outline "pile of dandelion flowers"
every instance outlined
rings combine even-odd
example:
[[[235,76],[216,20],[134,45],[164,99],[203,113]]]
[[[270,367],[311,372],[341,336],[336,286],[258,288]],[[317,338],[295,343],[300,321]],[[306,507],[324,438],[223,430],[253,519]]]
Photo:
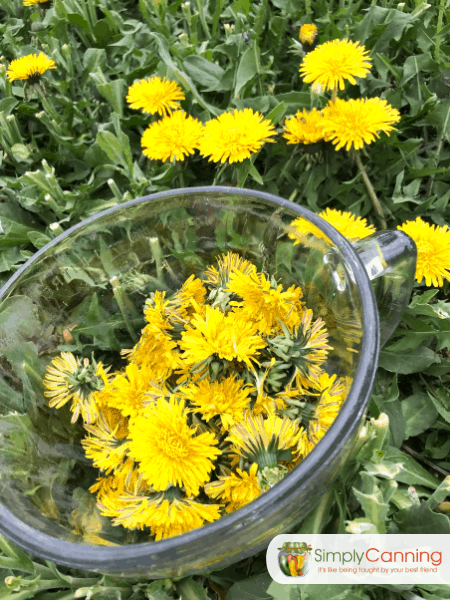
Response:
[[[169,401],[159,399],[146,410],[145,415],[139,416],[130,422],[129,447],[129,453],[132,458],[139,462],[139,470],[156,491],[164,491],[168,485],[184,487],[188,495],[198,495],[200,487],[209,479],[210,473],[214,467],[213,461],[222,452],[216,447],[217,441],[212,433],[207,432],[197,435],[196,428],[188,426],[187,419],[187,412],[184,402],[172,397]]]
[[[179,101],[186,98],[180,86],[174,81],[170,81],[165,78],[154,77],[150,79],[144,79],[134,82],[128,89],[127,101],[132,109],[140,109],[145,113],[153,114],[157,113],[162,116],[168,116],[174,110],[178,110],[180,107]]]
[[[345,80],[349,80],[351,84],[356,84],[355,77],[365,78],[371,67],[371,60],[364,46],[360,46],[358,42],[352,42],[347,39],[341,40],[336,39],[322,44],[304,58],[300,68],[300,73],[306,83],[312,83],[322,85],[325,90],[335,90],[339,87],[341,90],[345,90]]]
[[[45,72],[50,69],[55,69],[56,65],[54,61],[41,52],[39,55],[35,54],[31,54],[14,60],[11,62],[7,71],[7,75],[10,82],[11,82],[17,79],[24,80],[28,80],[32,83],[36,83]]]
[[[205,124],[199,149],[202,156],[210,157],[210,161],[225,163],[241,162],[259,150],[267,142],[274,142],[273,138],[276,134],[273,123],[269,120],[264,118],[259,112],[254,112],[250,107],[242,110],[236,109],[231,113],[226,112],[216,118],[209,121]]]
[[[450,280],[450,231],[447,225],[441,226],[430,225],[424,221],[418,216],[415,221],[408,221],[397,228],[411,237],[415,242],[417,249],[417,261],[415,275],[416,282],[421,283],[424,279],[427,286],[442,287],[444,283],[443,278]]]
[[[298,110],[295,116],[292,116],[285,120],[283,137],[287,140],[287,144],[314,144],[324,139],[322,126],[323,118],[322,112],[314,108],[309,112],[304,109],[302,111]]]
[[[324,108],[323,130],[328,140],[331,140],[338,150],[344,147],[349,151],[352,147],[356,150],[361,149],[365,144],[369,144],[379,138],[379,131],[389,134],[394,129],[393,125],[400,120],[400,113],[384,100],[376,97],[367,99],[368,98],[351,99],[347,101],[338,98]]]
[[[180,110],[175,112],[152,124],[144,131],[141,140],[144,155],[153,160],[172,161],[172,160],[183,161],[187,155],[192,155],[199,147],[203,128],[200,121]]]
[[[334,209],[328,208],[320,213],[319,216],[329,223],[345,237],[353,242],[364,238],[376,232],[374,225],[368,225],[367,220],[355,215],[351,212],[345,211],[344,212]]]

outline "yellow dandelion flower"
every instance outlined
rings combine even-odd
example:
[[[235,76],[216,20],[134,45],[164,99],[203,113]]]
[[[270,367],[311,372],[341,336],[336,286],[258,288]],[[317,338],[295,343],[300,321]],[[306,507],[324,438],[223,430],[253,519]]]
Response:
[[[430,225],[424,221],[418,216],[415,221],[408,221],[397,228],[411,237],[414,241],[417,247],[417,261],[415,277],[417,282],[422,282],[424,278],[427,286],[441,287],[444,283],[443,278],[450,280],[450,232],[447,225],[441,226]]]
[[[39,55],[35,54],[31,54],[14,60],[10,63],[7,73],[10,82],[11,82],[17,79],[24,80],[30,80],[31,83],[36,83],[39,79],[47,70],[56,68],[56,65],[54,61],[41,52]]]
[[[50,6],[50,0],[23,0],[23,6],[34,6],[39,4],[43,5],[47,5]]]
[[[55,358],[47,369],[47,373],[43,382],[48,391],[44,392],[45,397],[50,398],[49,406],[59,409],[71,400],[72,423],[76,422],[81,414],[83,420],[89,424],[96,421],[99,413],[97,404],[94,397],[94,393],[102,388],[108,381],[107,372],[109,368],[105,370],[101,363],[91,362],[86,357],[82,361],[69,352],[62,352],[60,356]]]
[[[302,110],[297,111],[296,115],[285,120],[283,137],[288,140],[287,144],[314,144],[324,139],[322,126],[323,118],[322,112],[314,108],[310,111]]]
[[[247,409],[251,399],[249,394],[256,389],[253,386],[245,385],[243,381],[238,379],[233,375],[230,377],[226,378],[219,382],[205,379],[185,387],[180,390],[185,398],[189,400],[191,404],[197,411],[201,413],[205,420],[209,420],[215,417],[219,417],[224,430],[228,430],[235,423],[242,419],[244,411]]]
[[[141,338],[132,350],[122,351],[122,354],[128,358],[130,362],[135,364],[152,373],[151,381],[158,382],[168,378],[173,371],[179,366],[179,360],[177,352],[177,345],[166,332],[160,330],[150,323],[141,331]]]
[[[291,223],[287,230],[290,239],[294,240],[294,246],[298,244],[303,244],[309,247],[321,246],[322,242],[317,242],[320,240],[328,244],[332,241],[315,225],[310,221],[304,217],[299,217],[291,222]]]
[[[256,267],[249,261],[244,259],[236,253],[229,252],[226,254],[222,254],[217,260],[218,269],[216,269],[214,265],[209,266],[204,273],[206,277],[206,283],[217,288],[225,288],[229,280],[231,274],[235,269],[245,275],[256,272]]]
[[[256,323],[258,330],[264,334],[270,334],[280,329],[279,320],[286,322],[292,317],[294,323],[299,321],[303,306],[301,302],[302,292],[299,287],[293,286],[284,291],[281,284],[275,287],[266,277],[263,273],[252,272],[248,275],[238,271],[233,271],[230,276],[228,284],[225,291],[239,296],[242,300],[230,302],[239,318]]]
[[[180,86],[174,81],[170,81],[165,78],[154,77],[150,79],[144,79],[134,82],[128,89],[127,101],[132,109],[142,109],[143,112],[153,114],[157,113],[162,116],[169,115],[172,110],[178,110],[180,107],[179,101],[186,98]]]
[[[174,159],[178,161],[183,161],[185,157],[194,153],[195,149],[199,148],[203,127],[200,121],[196,119],[180,110],[175,112],[152,124],[145,130],[141,140],[144,155],[153,160],[171,161]]]
[[[301,430],[297,445],[296,452],[299,458],[305,458],[323,437],[329,429],[335,420],[346,397],[346,387],[344,383],[341,379],[337,379],[336,375],[330,376],[323,372],[316,381],[316,389],[320,394],[320,400],[315,404],[307,404],[302,415],[302,425],[305,421],[305,425]]]
[[[226,512],[229,513],[239,509],[257,498],[262,494],[257,475],[258,465],[254,462],[248,472],[236,468],[236,474],[233,473],[228,476],[221,476],[218,481],[205,485],[205,492],[211,498],[219,499],[226,504]]]
[[[322,85],[325,90],[329,89],[334,90],[339,86],[340,90],[345,90],[345,80],[349,80],[351,84],[356,84],[355,77],[365,78],[371,67],[371,58],[367,56],[368,54],[364,46],[360,46],[358,42],[353,42],[347,39],[340,40],[336,39],[320,45],[314,50],[306,55],[300,67],[300,73],[306,83],[313,83]]]
[[[327,208],[327,209],[318,214],[321,217],[336,229],[345,237],[353,242],[364,238],[376,232],[375,226],[367,224],[367,220],[360,217],[357,217],[350,212]]]
[[[400,113],[384,100],[377,98],[368,98],[351,99],[347,101],[338,98],[325,107],[324,111],[323,129],[327,139],[332,141],[338,150],[344,146],[348,151],[352,146],[357,150],[379,138],[378,132],[382,131],[388,134],[395,129],[392,125],[400,120]]]
[[[132,363],[126,366],[125,373],[119,373],[102,391],[95,394],[94,397],[98,404],[105,405],[119,410],[124,417],[129,417],[133,418],[138,416],[151,401],[146,394],[151,388],[150,383],[154,375],[152,370],[147,368],[140,368],[137,364]]]
[[[204,315],[195,314],[186,330],[182,335],[179,345],[183,353],[182,358],[185,366],[193,366],[215,355],[230,362],[234,359],[245,362],[252,369],[251,361],[256,359],[257,351],[266,345],[258,333],[256,327],[253,323],[238,318],[233,313],[225,315],[218,309],[207,305]]]
[[[255,415],[262,415],[267,416],[275,414],[286,407],[286,403],[284,399],[278,394],[274,397],[268,395],[263,392],[261,392],[257,397],[252,409],[252,413]]]
[[[277,134],[271,121],[263,117],[259,112],[255,112],[248,107],[243,110],[236,110],[232,113],[224,113],[215,119],[211,120],[205,124],[199,149],[202,156],[209,156],[211,161],[225,163],[228,159],[229,163],[240,162],[250,157],[252,153],[256,152],[267,142],[275,142],[271,138]]]
[[[184,283],[180,289],[170,298],[170,311],[172,311],[174,319],[184,321],[190,318],[194,313],[198,307],[204,303],[206,295],[206,289],[202,281],[193,275],[191,275]]]
[[[220,518],[220,505],[214,504],[203,504],[190,499],[176,497],[170,500],[164,496],[169,494],[158,494],[153,496],[146,495],[136,496],[129,495],[124,501],[124,505],[118,510],[118,514],[112,524],[121,525],[130,529],[142,529],[149,526],[156,541],[184,533],[201,526],[206,522],[212,522]]]
[[[299,34],[299,39],[302,44],[311,45],[313,44],[318,34],[318,28],[313,24],[305,24],[300,27]]]
[[[155,291],[150,298],[146,300],[144,308],[144,314],[147,322],[154,326],[155,330],[163,332],[172,328],[169,322],[169,318],[168,305],[170,304],[170,300],[166,300],[165,297],[166,292]]]
[[[129,442],[130,456],[140,463],[139,468],[145,480],[157,491],[164,491],[168,485],[184,486],[187,495],[198,495],[200,487],[207,481],[214,466],[213,461],[222,452],[216,448],[217,441],[212,433],[208,432],[196,435],[197,428],[189,427],[186,419],[187,411],[183,401],[178,402],[174,396],[169,402],[161,398],[147,409],[145,415],[139,416],[130,423],[130,438]]]
[[[102,410],[97,421],[94,425],[85,425],[85,428],[90,435],[81,441],[87,457],[91,459],[96,467],[108,474],[119,467],[127,459],[128,446],[126,438],[128,431],[128,427],[120,412],[113,409]]]
[[[294,447],[297,443],[299,430],[297,423],[289,418],[281,418],[273,414],[264,419],[262,415],[255,415],[251,413],[247,413],[241,422],[234,425],[230,430],[227,439],[232,445],[234,451],[245,459],[266,466],[277,465],[277,451]]]

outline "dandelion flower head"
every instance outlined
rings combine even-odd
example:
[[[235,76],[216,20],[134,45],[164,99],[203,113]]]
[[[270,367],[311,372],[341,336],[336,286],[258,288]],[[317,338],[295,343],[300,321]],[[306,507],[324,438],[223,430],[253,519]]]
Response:
[[[176,159],[178,161],[183,161],[186,156],[193,154],[198,147],[202,136],[202,124],[196,119],[180,110],[153,123],[144,131],[141,140],[144,155],[151,159],[164,161]]]
[[[313,51],[307,54],[302,63],[300,69],[300,73],[306,83],[313,83],[322,85],[325,90],[329,89],[334,90],[339,86],[340,90],[345,90],[345,80],[349,80],[351,84],[356,84],[355,77],[365,78],[371,67],[371,60],[364,46],[360,46],[358,42],[353,42],[347,39],[341,40],[336,39],[320,45]]]
[[[226,512],[229,513],[235,511],[256,499],[262,494],[257,475],[258,466],[257,463],[253,463],[248,473],[238,468],[236,470],[236,474],[233,473],[228,476],[221,476],[217,482],[212,483],[205,485],[205,491],[208,496],[212,498],[217,498],[226,503]]]
[[[427,286],[441,287],[444,283],[444,278],[450,281],[450,231],[447,225],[441,226],[430,225],[424,221],[418,216],[415,221],[408,221],[397,228],[411,237],[415,242],[417,249],[417,260],[415,276],[417,282],[421,283],[424,279]]]
[[[29,80],[33,83],[37,82],[41,76],[49,69],[55,69],[56,65],[54,61],[41,52],[39,55],[35,54],[31,54],[14,60],[10,63],[7,73],[10,82],[11,82],[17,79],[24,80]]]
[[[198,495],[200,486],[206,483],[214,466],[212,461],[222,452],[216,448],[217,442],[212,432],[207,432],[196,435],[196,428],[188,426],[187,417],[187,411],[183,401],[179,401],[173,396],[169,401],[159,399],[147,409],[145,415],[141,415],[130,422],[129,451],[131,457],[140,463],[140,470],[143,476],[156,491],[164,491],[168,485],[184,486],[187,494]]]
[[[325,136],[334,143],[337,151],[344,146],[349,151],[352,146],[357,150],[379,138],[378,132],[382,131],[388,134],[395,129],[392,125],[400,120],[400,113],[384,100],[376,97],[367,99],[366,98],[352,99],[346,101],[338,98],[325,107],[323,125]]]
[[[23,0],[23,6],[34,6],[39,4],[43,5],[47,5],[46,4],[50,6],[50,0]]]
[[[200,145],[200,152],[202,156],[209,156],[211,161],[225,163],[228,159],[229,163],[241,162],[259,150],[267,142],[274,142],[272,138],[277,134],[271,121],[263,117],[259,112],[254,112],[250,107],[243,110],[234,110],[233,113],[226,112],[218,117],[207,122],[204,127],[203,135]]]
[[[302,44],[312,45],[318,33],[318,28],[313,24],[305,24],[300,27],[299,35],[299,39]]]
[[[179,101],[184,100],[185,96],[180,86],[174,81],[170,81],[165,78],[154,77],[150,79],[143,79],[132,84],[128,90],[127,101],[132,109],[142,109],[143,112],[153,114],[157,113],[162,116],[169,115],[172,110],[178,110],[180,107]]]
[[[297,111],[296,115],[285,120],[283,137],[288,140],[287,144],[313,144],[324,139],[322,127],[323,116],[321,112],[314,107],[311,111],[302,110]]]
[[[345,237],[351,241],[356,241],[364,238],[376,232],[374,225],[368,225],[367,220],[355,215],[348,211],[343,212],[336,209],[327,208],[318,215],[330,224],[336,229]]]

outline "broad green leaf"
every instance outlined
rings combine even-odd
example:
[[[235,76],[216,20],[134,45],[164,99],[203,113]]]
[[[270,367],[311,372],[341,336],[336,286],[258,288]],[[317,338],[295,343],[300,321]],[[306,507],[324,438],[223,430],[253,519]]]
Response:
[[[224,600],[273,600],[273,596],[268,593],[268,587],[274,582],[268,573],[254,576],[242,581],[237,582],[230,587]]]
[[[405,439],[416,436],[430,428],[437,419],[438,413],[435,407],[426,394],[422,393],[416,393],[401,402],[401,407],[405,424]]]
[[[113,111],[117,113],[122,117],[123,115],[123,104],[125,95],[125,91],[127,86],[125,80],[121,79],[116,79],[106,83],[96,85],[98,90],[106,99],[110,105]]]
[[[11,267],[19,262],[23,262],[21,259],[21,255],[20,251],[18,247],[12,247],[10,248],[6,248],[0,249],[0,273],[8,271],[12,268]]]
[[[385,524],[389,509],[389,505],[384,500],[382,492],[376,482],[376,478],[362,471],[361,476],[363,484],[363,489],[359,490],[353,487],[353,492],[361,505],[361,507],[367,519],[376,526],[378,533],[385,533],[386,529]]]
[[[441,362],[439,358],[431,349],[424,347],[420,347],[412,352],[400,354],[395,352],[391,352],[387,350],[382,350],[380,353],[378,365],[388,371],[401,374],[409,374],[419,372],[433,364]]]
[[[15,159],[21,161],[26,161],[30,157],[31,153],[28,147],[23,144],[18,143],[20,144],[15,144],[11,147],[11,151]]]
[[[433,387],[426,382],[427,392],[430,399],[433,404],[436,411],[444,418],[446,422],[450,423],[450,393],[445,387],[441,385],[438,387]]]
[[[115,135],[108,131],[98,131],[96,140],[100,147],[107,155],[110,160],[117,164],[126,164],[124,158],[123,147],[120,141]]]
[[[10,203],[0,203],[0,247],[12,246],[29,243],[28,232],[37,231],[42,227],[34,225],[34,218],[28,213],[16,206]]]
[[[249,47],[242,56],[240,60],[236,78],[236,84],[234,92],[234,97],[239,97],[240,90],[250,81],[254,78],[257,73],[257,63],[254,48]]]
[[[213,87],[219,84],[224,73],[224,69],[218,65],[205,59],[204,57],[197,55],[192,55],[184,58],[184,67],[189,76],[203,87]]]
[[[302,593],[303,585],[293,584],[281,584],[273,581],[268,588],[267,591],[271,596],[274,600],[301,600],[305,597]]]

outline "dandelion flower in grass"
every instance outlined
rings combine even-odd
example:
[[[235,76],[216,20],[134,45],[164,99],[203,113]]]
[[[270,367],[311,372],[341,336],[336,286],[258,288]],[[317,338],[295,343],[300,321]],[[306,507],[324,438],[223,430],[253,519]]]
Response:
[[[244,362],[251,370],[252,366],[252,360],[256,360],[258,350],[266,345],[258,333],[255,325],[251,322],[236,318],[233,313],[226,315],[216,308],[206,305],[204,315],[195,314],[186,329],[182,334],[179,345],[183,353],[181,357],[185,366],[193,366],[215,356],[228,361],[235,359]]]
[[[44,6],[42,7],[46,8],[50,6],[50,0],[23,0],[23,6],[30,6],[43,5],[47,5],[49,6]]]
[[[338,98],[325,107],[324,111],[323,130],[328,140],[331,140],[338,150],[344,146],[348,151],[353,147],[357,150],[379,138],[379,131],[389,134],[394,129],[393,124],[400,120],[400,113],[385,101],[377,97],[375,98],[364,98],[344,100]]]
[[[55,69],[56,65],[54,61],[41,52],[39,55],[35,54],[31,54],[14,60],[10,63],[7,73],[10,82],[11,82],[17,79],[24,80],[28,80],[32,83],[37,83],[42,75],[49,69]]]
[[[243,110],[235,110],[231,113],[226,112],[205,124],[199,148],[202,156],[210,157],[210,161],[223,163],[227,161],[230,163],[241,162],[259,150],[267,142],[274,142],[272,138],[277,134],[271,121],[263,117],[259,112],[255,112],[248,107]]]
[[[197,428],[189,426],[187,420],[187,411],[183,401],[178,402],[173,396],[168,403],[165,399],[158,399],[156,403],[147,408],[145,415],[139,416],[130,423],[130,433],[129,440],[130,456],[139,462],[139,468],[145,480],[157,491],[164,491],[168,485],[176,485],[185,488],[187,495],[198,495],[200,486],[206,483],[214,466],[213,462],[221,452],[216,446],[217,441],[212,433],[208,432],[196,436]]]
[[[144,155],[151,159],[165,161],[172,160],[183,161],[185,157],[192,154],[198,148],[202,135],[202,124],[196,119],[180,110],[175,112],[152,124],[145,130],[141,140]]]
[[[312,46],[318,34],[318,28],[313,24],[305,24],[300,27],[299,34],[299,39],[302,44]]]
[[[69,352],[62,352],[60,356],[55,358],[47,369],[47,373],[43,382],[47,390],[43,393],[49,399],[49,406],[59,409],[71,400],[72,423],[76,422],[81,413],[83,421],[89,424],[95,422],[99,414],[98,407],[93,394],[102,389],[108,382],[108,369],[104,369],[102,363],[91,362],[86,357],[82,361]]]
[[[345,237],[352,241],[356,241],[364,238],[376,232],[374,225],[368,225],[367,220],[356,216],[350,212],[327,208],[327,209],[318,214],[321,217],[336,229]]]
[[[234,423],[240,421],[251,400],[250,393],[256,389],[250,385],[245,385],[243,381],[238,379],[233,375],[220,381],[212,381],[205,379],[183,388],[182,391],[183,396],[189,401],[192,407],[202,415],[205,420],[209,420],[215,417],[219,417],[224,430],[228,430]]]
[[[257,475],[258,465],[254,462],[248,472],[237,468],[235,473],[228,476],[221,476],[218,481],[205,485],[205,492],[211,498],[218,499],[226,504],[226,512],[229,513],[239,509],[259,497],[262,493]]]
[[[232,449],[244,459],[258,464],[262,468],[266,466],[276,466],[278,461],[278,452],[284,450],[292,448],[297,444],[299,430],[297,422],[287,418],[281,418],[273,414],[265,418],[261,415],[255,415],[251,413],[247,413],[241,422],[234,425],[230,430],[227,439],[232,445]]]
[[[417,282],[421,283],[424,279],[427,286],[441,287],[444,283],[443,278],[450,280],[450,231],[447,225],[441,226],[430,225],[424,221],[418,216],[415,221],[408,221],[397,228],[411,237],[415,242],[417,249],[417,260],[415,277]]]
[[[248,274],[235,270],[231,273],[227,287],[225,291],[238,296],[240,300],[231,301],[230,304],[241,319],[250,321],[255,323],[259,331],[264,334],[270,334],[280,329],[280,321],[287,322],[291,321],[296,322],[300,319],[300,315],[303,311],[301,302],[302,292],[299,287],[292,286],[284,292],[282,286],[268,280],[263,273],[252,272]]]
[[[360,46],[358,42],[353,42],[347,39],[340,40],[336,39],[320,45],[303,59],[300,69],[300,73],[306,83],[313,83],[322,85],[325,90],[329,89],[334,90],[339,86],[340,90],[345,90],[345,80],[349,80],[351,84],[356,84],[355,77],[365,78],[371,67],[371,60],[364,46]]]
[[[153,114],[157,113],[162,116],[168,115],[174,110],[178,110],[180,107],[179,101],[186,98],[181,88],[176,82],[168,80],[165,78],[154,77],[150,79],[144,79],[134,82],[128,89],[127,101],[132,109],[142,109],[143,112]]]
[[[323,437],[329,429],[335,420],[346,397],[346,387],[342,379],[336,379],[336,375],[330,376],[326,373],[322,373],[316,382],[315,388],[320,397],[317,403],[307,404],[302,413],[302,426],[297,445],[296,454],[298,458],[305,458]]]
[[[297,111],[296,115],[289,118],[285,121],[283,137],[288,140],[287,144],[314,144],[324,139],[322,127],[323,117],[322,113],[315,108],[310,111],[302,110]]]

